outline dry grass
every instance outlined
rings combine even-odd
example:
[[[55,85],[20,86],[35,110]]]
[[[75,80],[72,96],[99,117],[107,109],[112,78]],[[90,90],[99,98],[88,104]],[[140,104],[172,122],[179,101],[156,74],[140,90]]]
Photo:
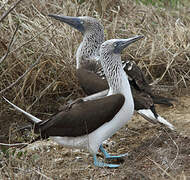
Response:
[[[75,52],[82,38],[81,34],[68,26],[51,19],[47,15],[51,13],[68,15],[73,16],[82,16],[86,15],[95,17],[101,19],[105,29],[106,39],[130,37],[138,34],[142,34],[146,37],[141,41],[129,47],[124,56],[133,58],[144,71],[151,82],[172,86],[177,90],[186,87],[190,84],[190,16],[189,9],[182,5],[179,5],[178,9],[156,8],[150,5],[146,6],[131,0],[109,0],[95,1],[91,0],[87,1],[67,0],[63,1],[59,0],[33,1],[23,1],[0,23],[0,58],[7,54],[7,56],[0,64],[0,95],[6,96],[9,99],[30,112],[44,118],[57,110],[60,104],[66,101],[70,98],[75,98],[83,93],[78,85],[75,75]],[[14,117],[18,124],[23,122],[23,118],[19,115],[9,110],[9,106],[1,99],[0,104],[0,121],[1,123],[0,132],[5,135]],[[0,13],[1,15],[12,6],[11,2],[3,1],[0,4]],[[28,164],[25,165],[21,163],[20,168],[14,171],[21,171],[28,168]],[[39,171],[35,169],[33,174],[38,174],[41,179],[47,179]],[[13,171],[9,171],[7,176],[14,177]],[[9,169],[14,167],[9,161]],[[59,98],[64,96],[64,101]]]
[[[190,34],[189,11],[184,8],[166,11],[165,9],[144,6],[143,4],[137,4],[131,0],[127,2],[118,0],[113,2],[105,1],[98,1],[79,4],[74,1],[68,1],[64,2],[58,0],[53,2],[48,1],[44,2],[33,1],[33,3],[23,2],[15,9],[8,16],[1,24],[0,41],[0,52],[1,58],[7,51],[8,45],[19,22],[19,28],[15,36],[8,57],[0,65],[1,76],[0,91],[4,90],[8,86],[16,81],[30,66],[39,57],[42,52],[44,52],[38,65],[31,70],[17,85],[2,93],[11,98],[13,97],[23,103],[27,96],[39,97],[45,89],[44,95],[49,94],[54,95],[67,93],[77,88],[74,71],[75,67],[75,53],[81,39],[81,34],[67,26],[47,17],[47,14],[52,13],[62,14],[76,16],[88,15],[100,18],[105,27],[106,39],[114,38],[129,37],[138,34],[143,34],[145,39],[129,48],[126,55],[133,57],[136,61],[145,71],[151,81],[178,87],[183,87],[188,85],[190,77],[189,67],[190,67],[189,53],[190,47]],[[1,13],[3,12],[11,5],[2,3]],[[46,45],[48,48],[45,53]]]

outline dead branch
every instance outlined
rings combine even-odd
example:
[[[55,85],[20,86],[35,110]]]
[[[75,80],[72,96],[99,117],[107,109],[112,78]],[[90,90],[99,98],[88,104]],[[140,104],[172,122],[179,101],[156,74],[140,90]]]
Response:
[[[20,143],[12,144],[0,143],[1,146],[14,147],[23,146],[24,145],[28,145],[28,143]]]
[[[160,166],[160,164],[151,159],[147,157],[147,159],[148,159],[152,162],[162,171],[169,177],[173,180],[174,180],[176,179],[172,176],[165,170]]]
[[[45,93],[49,88],[51,88],[62,75],[64,73],[62,73],[58,76],[57,77],[54,81],[53,79],[53,83],[52,81],[40,94],[39,97],[37,97],[35,101],[28,107],[26,111],[29,111],[34,104],[39,101],[39,100]]]
[[[50,24],[41,31],[30,39],[26,42],[25,42],[15,49],[10,52],[10,53],[14,53],[15,52],[27,44],[31,42],[37,37],[40,35],[52,25],[53,24]]]
[[[53,180],[53,179],[47,176],[38,170],[37,170],[33,168],[29,169],[35,172],[41,176],[42,177],[44,177],[39,179],[44,179],[44,178],[48,180]],[[16,167],[12,167],[12,169],[14,169],[25,172],[26,170]],[[25,162],[25,164],[26,164],[26,163]]]
[[[33,68],[34,67],[39,63],[41,58],[47,50],[48,48],[47,44],[46,47],[47,47],[45,51],[41,53],[41,54],[35,62],[36,63],[34,63],[26,70],[24,74],[20,76],[17,80],[10,85],[4,89],[0,91],[0,94],[4,93],[4,92],[14,86],[22,79],[30,72]]]
[[[14,4],[13,5],[13,6],[8,9],[0,18],[0,22],[2,22],[14,8],[23,0],[19,0]]]
[[[164,130],[170,138],[175,146],[176,146],[176,155],[174,159],[170,165],[172,167],[176,161],[179,155],[179,147],[172,137],[171,136],[166,130]],[[168,166],[163,173],[165,174],[169,168]]]
[[[0,59],[0,63],[2,63],[7,57],[10,51],[11,47],[13,44],[14,38],[19,28],[19,23],[17,23],[17,25],[12,37],[9,43],[6,54]]]

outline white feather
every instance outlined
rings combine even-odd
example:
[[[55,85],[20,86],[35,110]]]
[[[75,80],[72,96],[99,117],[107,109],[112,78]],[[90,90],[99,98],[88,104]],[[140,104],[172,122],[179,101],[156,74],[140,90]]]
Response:
[[[12,103],[4,97],[3,97],[5,101],[6,101],[14,107],[15,109],[24,114],[35,123],[38,123],[42,121],[43,120],[41,120],[27,112],[23,110],[17,106]]]
[[[167,126],[169,129],[174,130],[175,128],[173,125],[166,120],[160,116],[157,117],[158,122],[163,124]]]
[[[160,116],[158,114],[158,117],[156,118],[152,111],[149,109],[141,109],[143,110],[138,110],[137,112],[146,119],[152,121],[150,122],[159,123],[166,125],[169,129],[174,130],[175,128],[173,125],[166,120]]]

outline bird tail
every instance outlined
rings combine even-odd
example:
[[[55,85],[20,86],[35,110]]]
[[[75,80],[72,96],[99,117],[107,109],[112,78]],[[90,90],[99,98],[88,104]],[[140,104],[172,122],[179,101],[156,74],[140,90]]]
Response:
[[[136,111],[139,113],[137,114],[139,114],[143,117],[150,122],[155,124],[158,123],[162,124],[168,127],[169,129],[174,130],[175,128],[173,125],[166,120],[160,116],[159,115],[156,117],[153,112],[149,109],[143,109],[141,110]]]
[[[166,125],[169,129],[174,130],[175,130],[175,127],[165,119],[160,116],[158,116],[157,119],[159,123]]]
[[[154,104],[161,104],[169,106],[173,106],[173,103],[170,101],[176,101],[176,99],[168,98],[161,96],[154,95],[150,96],[152,97]]]
[[[12,103],[4,97],[3,97],[5,101],[9,103],[11,105],[18,111],[24,114],[29,118],[32,123],[36,124],[42,122],[42,120],[40,120],[40,119],[25,111],[20,108]]]

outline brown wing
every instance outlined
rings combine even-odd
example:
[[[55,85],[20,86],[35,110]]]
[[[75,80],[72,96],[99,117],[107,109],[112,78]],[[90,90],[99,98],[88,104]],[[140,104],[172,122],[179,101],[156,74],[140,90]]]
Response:
[[[80,85],[86,94],[89,95],[94,94],[107,89],[109,88],[108,84],[106,80],[107,79],[103,79],[97,75],[93,72],[83,68],[79,68],[76,73],[77,73],[78,80]]]
[[[138,88],[138,90],[144,91],[148,93],[151,93],[151,88],[149,84],[147,83],[144,75],[140,68],[137,66],[135,62],[131,61],[127,61],[125,66],[124,69],[127,74],[130,78],[132,82],[134,87],[137,88]]]
[[[85,92],[85,93],[89,95],[108,89],[108,85],[106,80],[99,77],[99,76],[92,72],[82,68],[81,68],[77,70],[77,75],[81,86]],[[154,105],[152,97],[147,93],[139,90],[132,85],[131,85],[133,97],[134,98],[135,110],[146,109],[150,109],[154,110],[154,114],[157,118],[157,114],[154,109]]]
[[[41,132],[42,138],[46,138],[50,136],[63,136],[72,137],[81,136],[92,132],[105,123],[110,121],[122,107],[125,99],[123,95],[119,94],[115,95],[114,95],[102,98],[97,100],[82,102],[73,107],[70,111],[67,112],[63,111],[59,113],[50,119],[42,122],[38,124],[36,124],[35,131],[37,133]]]
[[[146,109],[150,109],[150,107],[154,105],[153,102],[152,98],[146,93],[137,91],[136,89],[132,87],[131,90],[132,88],[132,92],[134,100],[135,110]]]
[[[153,100],[149,94],[142,92],[137,91],[136,89],[132,87],[132,92],[134,100],[134,104],[135,108],[136,111],[144,109],[150,109],[156,118],[158,117],[158,115],[155,109],[155,107],[153,101]]]

